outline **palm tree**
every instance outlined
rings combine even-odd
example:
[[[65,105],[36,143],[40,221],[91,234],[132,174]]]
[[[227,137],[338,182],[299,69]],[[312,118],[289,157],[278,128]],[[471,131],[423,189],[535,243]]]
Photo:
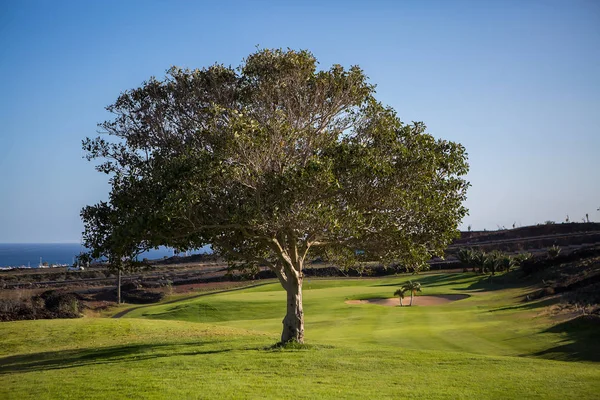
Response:
[[[473,250],[466,248],[462,248],[457,252],[456,256],[458,260],[462,263],[465,268],[474,266],[473,265],[473,260],[474,254]]]
[[[411,297],[409,306],[412,306],[413,300],[414,295],[418,292],[421,292],[421,284],[418,282],[413,282],[409,280],[409,281],[402,286],[402,289],[406,291],[410,292]]]
[[[398,289],[394,292],[394,296],[398,296],[400,301],[400,306],[402,307],[403,305],[402,300],[404,299],[405,295],[405,290],[403,289]]]
[[[486,253],[484,251],[476,250],[478,251],[474,251],[472,260],[473,264],[473,270],[475,270],[475,266],[479,268],[479,273],[483,273],[485,264],[486,257]]]
[[[484,258],[483,265],[485,272],[489,272],[493,275],[500,270],[503,264],[502,257],[503,259],[503,254],[496,250],[486,254]]]
[[[508,272],[514,267],[518,266],[518,261],[515,257],[509,256],[511,255],[502,254],[500,258],[500,265],[502,270]]]

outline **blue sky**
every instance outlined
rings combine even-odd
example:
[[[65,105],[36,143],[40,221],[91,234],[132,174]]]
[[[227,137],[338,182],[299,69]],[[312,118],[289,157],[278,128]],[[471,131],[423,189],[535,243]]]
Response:
[[[171,65],[195,68],[218,62],[235,66],[257,46],[310,49],[325,68],[334,63],[360,65],[377,87],[378,99],[395,108],[404,121],[424,121],[434,136],[459,141],[467,147],[471,166],[467,224],[476,229],[533,224],[549,220],[580,220],[587,213],[598,222],[600,216],[600,123],[600,2],[594,0],[534,1],[425,1],[229,2],[155,1],[40,2],[3,0],[0,4],[0,135],[0,242],[78,242],[82,228],[78,211],[84,206],[107,198],[107,179],[82,158],[81,139],[96,135],[96,124],[110,117],[103,108],[114,101],[121,91],[137,86],[152,75],[161,77]]]

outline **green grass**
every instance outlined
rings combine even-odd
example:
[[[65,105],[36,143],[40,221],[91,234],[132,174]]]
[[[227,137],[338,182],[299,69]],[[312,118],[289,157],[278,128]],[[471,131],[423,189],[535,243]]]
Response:
[[[364,398],[529,398],[534,399],[597,398],[600,386],[600,349],[597,338],[598,328],[583,322],[558,324],[542,312],[546,302],[522,303],[521,298],[529,288],[501,288],[469,274],[417,276],[424,289],[423,295],[457,293],[470,294],[470,298],[440,306],[418,307],[404,308],[345,304],[344,300],[374,297],[389,297],[408,276],[379,279],[313,279],[305,281],[304,293],[307,346],[296,348],[272,348],[279,336],[285,305],[285,295],[277,283],[136,309],[120,319],[94,318],[67,320],[13,322],[0,324],[0,399],[78,398]]]

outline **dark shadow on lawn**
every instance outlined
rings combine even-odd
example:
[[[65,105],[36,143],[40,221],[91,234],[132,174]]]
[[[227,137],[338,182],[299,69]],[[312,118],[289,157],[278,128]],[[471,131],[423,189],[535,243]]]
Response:
[[[260,283],[228,289],[213,291],[211,291],[190,296],[176,299],[164,302],[160,302],[129,308],[125,310],[118,312],[110,318],[118,319],[124,316],[130,312],[138,309],[152,307],[158,305],[163,305],[177,303],[186,301],[202,297],[242,290],[252,288],[258,287],[271,284],[273,282],[264,282]]]
[[[600,342],[597,337],[600,331],[600,316],[596,315],[582,315],[575,318],[558,324],[543,331],[546,333],[559,333],[566,334],[567,338],[560,345],[532,354],[535,356],[557,360],[570,361],[591,361],[596,362],[600,361]]]
[[[457,283],[473,275],[470,273],[451,273],[453,274],[431,275],[412,275],[411,280],[420,282],[423,287],[430,287],[445,286],[451,284]],[[392,286],[397,287],[402,284],[397,283],[392,284],[383,284],[373,285],[376,287],[388,287]]]
[[[558,298],[552,297],[554,298],[548,298],[534,301],[524,302],[523,303],[511,306],[507,306],[489,310],[489,312],[503,311],[516,310],[527,310],[544,307],[549,306],[555,304],[559,302]]]
[[[500,290],[504,289],[525,287],[531,285],[531,282],[526,281],[520,276],[521,272],[518,270],[513,270],[501,275],[480,275],[480,279],[470,285],[466,288],[457,290],[480,292]]]
[[[194,343],[138,344],[106,347],[95,349],[78,349],[18,355],[0,358],[0,375],[16,372],[24,372],[71,368],[92,365],[101,365],[177,356],[190,356],[221,353],[239,350],[260,350],[260,348],[255,349],[240,347],[240,348],[214,349],[206,348],[206,346],[216,342],[223,346],[223,341]],[[187,351],[181,351],[183,347]]]

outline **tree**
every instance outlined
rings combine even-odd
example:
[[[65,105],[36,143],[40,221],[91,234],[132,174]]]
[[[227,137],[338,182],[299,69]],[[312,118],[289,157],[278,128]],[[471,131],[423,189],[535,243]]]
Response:
[[[502,262],[502,253],[496,250],[489,253],[484,253],[483,264],[483,272],[490,272],[492,276],[501,268]]]
[[[465,248],[461,248],[456,254],[457,259],[466,267],[471,267],[474,273],[476,268],[479,268],[479,272],[482,273],[484,269],[484,266],[486,258],[486,253],[480,250],[474,249]]]
[[[304,340],[304,315],[302,303],[303,270],[306,263],[318,256],[343,268],[368,260],[418,266],[433,256],[442,256],[444,248],[458,235],[457,226],[468,211],[463,207],[468,183],[462,178],[469,170],[463,145],[431,137],[422,122],[404,124],[392,109],[376,102],[374,88],[357,65],[346,69],[339,65],[318,71],[316,58],[308,51],[264,49],[252,54],[236,69],[217,64],[197,71],[171,68],[163,81],[152,78],[137,88],[124,92],[108,109],[115,118],[99,125],[108,136],[84,140],[83,146],[89,160],[102,160],[97,169],[111,176],[110,202],[88,207],[83,214],[89,246],[95,249],[97,225],[107,226],[109,246],[100,246],[118,254],[164,245],[176,248],[194,249],[209,244],[235,268],[270,268],[287,292],[287,312],[283,322],[282,342]],[[104,219],[88,218],[105,207]]]
[[[414,294],[415,296],[417,292],[421,292],[421,284],[418,282],[414,282],[410,280],[402,286],[402,290],[409,292],[411,296],[409,306],[412,306],[413,300]]]
[[[474,262],[473,264],[474,256],[474,252],[472,249],[466,248],[461,248],[456,254],[457,259],[462,263],[465,268],[471,267],[474,268]]]
[[[94,259],[103,259],[107,261],[108,270],[117,274],[116,288],[117,292],[117,303],[122,304],[121,290],[123,273],[135,270],[146,264],[137,260],[137,256],[147,248],[145,243],[136,241],[134,231],[137,227],[129,222],[134,218],[135,208],[126,202],[132,199],[122,196],[115,196],[111,192],[111,203],[102,202],[94,206],[87,206],[80,212],[84,223],[84,229],[83,239],[85,246],[92,250],[87,254],[80,254],[79,258],[84,259],[88,262]]]
[[[503,271],[509,272],[512,268],[518,266],[519,264],[519,260],[515,257],[513,257],[507,254],[501,253],[499,262],[500,268]]]
[[[402,289],[398,289],[394,292],[394,296],[398,296],[399,298],[401,308],[403,305],[402,299],[403,300],[405,296],[405,290],[401,288]]]
[[[484,272],[486,257],[486,253],[483,251],[479,250],[475,250],[473,251],[472,260],[473,270],[475,270],[475,268],[479,268],[479,273],[483,273]]]
[[[80,267],[86,266],[84,267],[89,267],[90,263],[93,260],[88,252],[81,252],[74,258],[73,267]]]

